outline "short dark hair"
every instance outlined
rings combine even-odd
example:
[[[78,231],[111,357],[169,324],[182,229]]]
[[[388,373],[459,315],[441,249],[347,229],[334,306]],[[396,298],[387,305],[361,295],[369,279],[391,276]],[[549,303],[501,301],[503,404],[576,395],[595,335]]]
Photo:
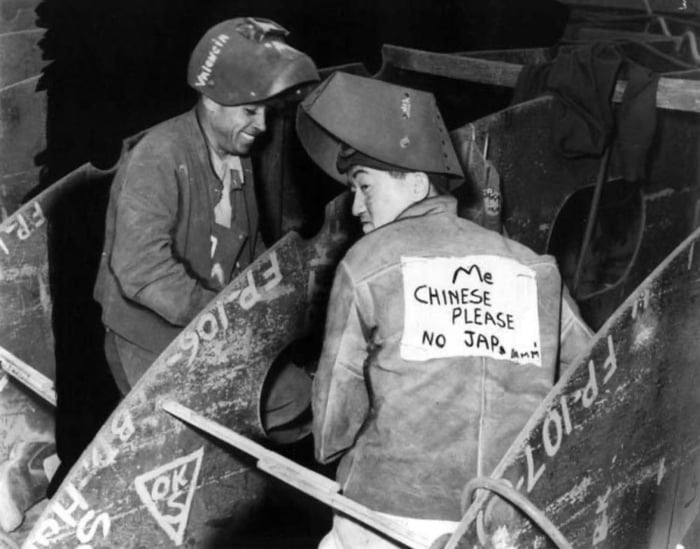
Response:
[[[421,173],[426,173],[429,181],[436,191],[438,195],[444,195],[449,194],[449,186],[446,176],[439,174],[423,172]],[[407,174],[413,172],[397,170],[387,170],[390,175],[396,179],[403,180]]]
[[[386,170],[391,176],[397,179],[403,180],[409,172],[400,170]]]
[[[449,179],[446,175],[431,173],[427,173],[428,177],[432,185],[436,191],[438,195],[445,195],[450,194],[449,188]]]

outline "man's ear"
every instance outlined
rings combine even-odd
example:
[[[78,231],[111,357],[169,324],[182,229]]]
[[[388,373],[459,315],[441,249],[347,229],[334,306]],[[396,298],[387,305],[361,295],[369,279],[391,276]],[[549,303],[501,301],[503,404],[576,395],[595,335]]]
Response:
[[[415,201],[420,201],[428,197],[430,190],[430,181],[426,173],[422,172],[410,172],[412,193]]]
[[[204,109],[207,111],[214,113],[218,111],[220,107],[219,105],[208,97],[201,94],[200,98],[200,102]]]

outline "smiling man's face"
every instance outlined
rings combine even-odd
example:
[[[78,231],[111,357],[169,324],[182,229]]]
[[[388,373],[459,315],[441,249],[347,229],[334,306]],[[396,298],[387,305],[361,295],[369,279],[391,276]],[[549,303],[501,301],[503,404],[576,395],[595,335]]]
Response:
[[[206,101],[205,110],[210,130],[209,135],[220,153],[239,155],[244,155],[248,154],[257,137],[266,131],[265,119],[266,115],[266,107],[262,105],[249,105],[227,106],[220,105],[212,101]]]

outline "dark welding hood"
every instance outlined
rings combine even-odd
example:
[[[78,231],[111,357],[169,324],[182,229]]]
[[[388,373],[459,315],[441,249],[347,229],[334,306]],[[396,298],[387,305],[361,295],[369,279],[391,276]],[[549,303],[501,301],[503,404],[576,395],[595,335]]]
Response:
[[[374,79],[341,72],[336,72],[311,92],[299,106],[297,112],[297,133],[308,155],[333,179],[344,183],[347,179],[338,169],[339,152],[346,156],[349,148],[383,164],[405,171],[414,171],[445,176],[453,182],[452,186],[464,177],[449,135],[436,104],[434,96],[430,93],[392,84]]]
[[[287,31],[272,20],[248,17],[223,21],[207,31],[195,48],[190,58],[188,69],[188,84],[195,90],[219,104],[229,106],[264,102],[285,92],[302,89],[304,85],[320,80],[316,67],[311,58],[286,43]]]

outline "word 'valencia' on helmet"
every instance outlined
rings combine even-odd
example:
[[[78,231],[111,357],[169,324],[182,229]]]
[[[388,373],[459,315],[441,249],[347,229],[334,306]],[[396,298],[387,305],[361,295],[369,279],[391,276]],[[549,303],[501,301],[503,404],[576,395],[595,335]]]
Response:
[[[221,105],[230,106],[262,102],[287,91],[319,80],[318,72],[311,58],[286,43],[287,30],[271,20],[247,17],[223,21],[207,31],[193,51],[188,65],[188,84],[197,91]]]

